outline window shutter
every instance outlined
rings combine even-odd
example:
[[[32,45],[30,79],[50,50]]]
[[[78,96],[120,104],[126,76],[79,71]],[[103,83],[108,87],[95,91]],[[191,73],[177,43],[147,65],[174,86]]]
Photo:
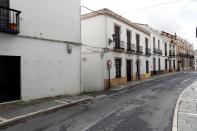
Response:
[[[9,8],[9,0],[0,0],[0,6],[4,7]]]

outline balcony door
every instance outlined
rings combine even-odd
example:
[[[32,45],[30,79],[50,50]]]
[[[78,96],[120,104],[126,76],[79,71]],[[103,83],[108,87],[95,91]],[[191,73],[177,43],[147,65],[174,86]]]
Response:
[[[136,80],[140,80],[140,60],[137,60],[136,63],[136,70],[137,68],[136,76]]]
[[[9,7],[9,0],[0,0],[0,7],[5,7],[3,8],[1,8],[0,9],[0,28],[4,30],[6,30],[8,28],[9,20],[9,10],[5,9],[4,8],[10,8]]]
[[[120,26],[115,25],[114,27],[115,37],[115,46],[116,48],[120,48]]]
[[[131,31],[127,30],[127,49],[130,50],[131,50]]]
[[[147,51],[148,49],[148,38],[145,38],[145,45]]]
[[[136,34],[136,45],[138,49],[140,45],[140,35],[138,34]]]

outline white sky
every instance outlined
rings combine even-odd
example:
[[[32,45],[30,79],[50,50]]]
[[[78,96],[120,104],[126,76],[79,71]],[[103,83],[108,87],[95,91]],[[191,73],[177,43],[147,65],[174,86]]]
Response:
[[[99,10],[97,9],[107,8],[115,12],[132,21],[132,22],[148,24],[156,29],[166,31],[172,34],[176,33],[183,38],[194,44],[195,49],[197,49],[197,45],[196,30],[195,32],[197,25],[197,0],[81,0],[81,5],[89,8],[93,10]],[[90,12],[86,9],[82,7],[82,14]],[[146,8],[148,7],[153,7],[151,8]]]

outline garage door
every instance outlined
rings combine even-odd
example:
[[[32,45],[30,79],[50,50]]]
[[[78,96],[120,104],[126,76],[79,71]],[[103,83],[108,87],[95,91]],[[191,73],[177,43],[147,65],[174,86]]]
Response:
[[[20,57],[16,56],[0,56],[0,102],[5,102],[9,101],[18,100],[20,99]]]

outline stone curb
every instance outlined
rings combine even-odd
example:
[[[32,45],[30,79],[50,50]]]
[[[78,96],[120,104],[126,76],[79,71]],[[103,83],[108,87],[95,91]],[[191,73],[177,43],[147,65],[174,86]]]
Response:
[[[185,92],[188,88],[185,88],[181,93],[178,98],[176,104],[174,111],[173,122],[172,127],[172,131],[178,131],[178,112],[181,100],[182,97]]]
[[[65,107],[69,107],[70,106],[76,105],[81,102],[94,99],[94,97],[90,97],[92,98],[86,98],[74,101],[70,103],[66,104],[64,104],[57,106],[49,108],[35,112],[34,112],[24,115],[10,119],[6,120],[7,121],[0,122],[0,127],[7,126],[10,124],[19,122],[20,121],[33,117],[46,113],[47,113],[61,109]]]
[[[181,72],[175,72],[177,73],[167,74],[167,75],[156,78],[152,79],[148,79],[143,81],[137,82],[139,83],[133,83],[132,85],[132,83],[129,85],[130,84],[126,85],[125,85],[121,87],[116,89],[115,87],[113,90],[113,88],[109,90],[116,91],[118,91],[124,89],[134,86],[147,82],[155,80],[160,79],[171,76],[175,75]]]

